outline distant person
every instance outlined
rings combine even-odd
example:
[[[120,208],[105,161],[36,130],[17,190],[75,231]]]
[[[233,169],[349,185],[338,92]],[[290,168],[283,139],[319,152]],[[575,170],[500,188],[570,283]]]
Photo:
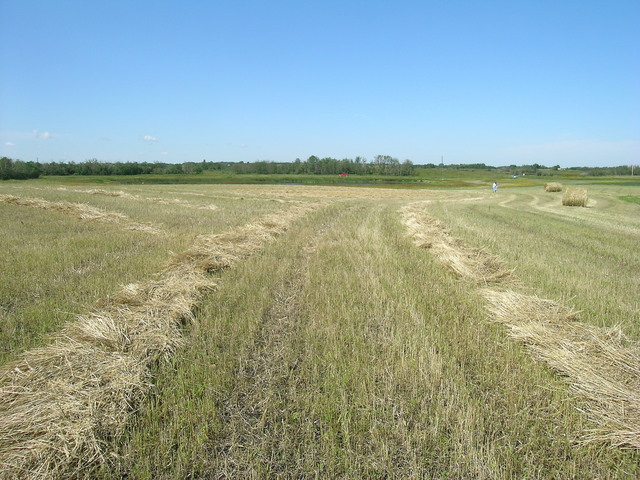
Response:
[[[494,193],[496,193],[498,188],[498,186],[497,182],[494,181],[493,184],[492,188]]]

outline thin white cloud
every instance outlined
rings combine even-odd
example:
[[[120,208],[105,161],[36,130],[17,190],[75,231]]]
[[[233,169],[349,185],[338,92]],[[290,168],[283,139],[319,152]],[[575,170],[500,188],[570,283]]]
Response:
[[[168,152],[162,152],[159,154],[164,155],[166,155],[164,156],[168,155]]]
[[[143,138],[143,140],[147,141],[151,141],[153,142],[159,140],[155,137],[150,135],[145,135]]]
[[[38,132],[37,130],[33,130],[33,132],[32,132],[35,137],[39,139],[51,139],[56,137],[56,135],[52,134],[49,132]]]
[[[5,142],[5,145],[11,147],[15,146],[15,144],[11,142],[7,141],[9,142]]]

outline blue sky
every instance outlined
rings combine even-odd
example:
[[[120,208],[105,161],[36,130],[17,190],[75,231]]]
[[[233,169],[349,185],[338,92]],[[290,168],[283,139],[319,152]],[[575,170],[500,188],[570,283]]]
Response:
[[[640,164],[640,0],[434,1],[284,0],[254,1],[129,1],[0,0],[0,155],[22,160],[79,161],[94,158],[105,161],[183,162],[188,161],[291,161],[312,155],[347,158],[389,155],[418,163],[481,163],[496,165],[539,163],[566,167]]]

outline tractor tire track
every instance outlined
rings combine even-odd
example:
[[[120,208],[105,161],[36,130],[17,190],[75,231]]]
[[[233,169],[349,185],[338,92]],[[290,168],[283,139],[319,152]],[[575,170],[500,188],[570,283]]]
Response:
[[[298,333],[302,327],[300,320],[300,310],[309,271],[309,261],[331,226],[325,223],[313,236],[303,249],[294,253],[295,258],[289,274],[276,289],[271,307],[263,314],[259,330],[251,349],[240,363],[234,376],[236,383],[233,389],[224,401],[221,416],[224,425],[223,434],[216,446],[217,465],[215,478],[251,478],[261,476],[255,469],[256,465],[268,466],[271,476],[286,472],[287,477],[291,475],[291,464],[272,458],[269,454],[280,440],[290,434],[289,403],[288,399],[300,361],[300,345],[298,339],[303,336]],[[257,452],[258,459],[251,456]]]

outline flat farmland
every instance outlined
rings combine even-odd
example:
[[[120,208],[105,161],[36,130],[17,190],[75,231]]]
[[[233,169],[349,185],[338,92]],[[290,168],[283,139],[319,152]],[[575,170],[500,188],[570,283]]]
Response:
[[[279,185],[62,185],[32,181],[0,183],[0,215],[3,244],[0,275],[0,478],[184,479],[189,478],[390,478],[508,479],[515,478],[640,478],[640,186],[614,184],[588,185],[587,208],[562,206],[562,192],[545,192],[542,186],[437,190]]]

